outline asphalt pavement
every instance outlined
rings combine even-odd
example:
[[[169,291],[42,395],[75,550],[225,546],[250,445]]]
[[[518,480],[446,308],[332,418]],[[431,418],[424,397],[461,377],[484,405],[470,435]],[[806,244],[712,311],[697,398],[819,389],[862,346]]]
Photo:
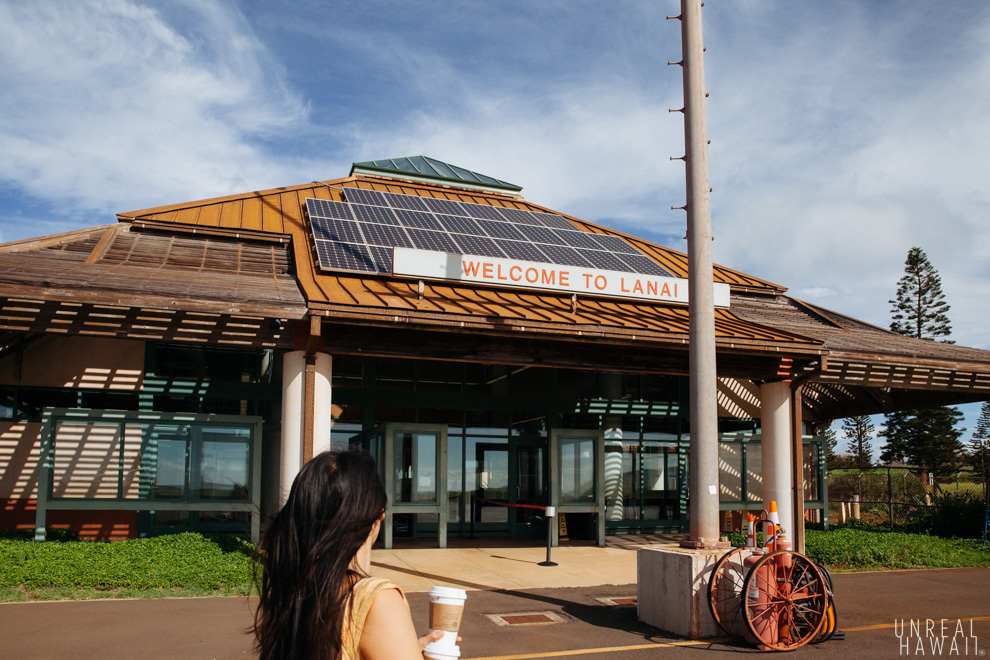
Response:
[[[628,659],[723,657],[760,652],[738,639],[688,640],[672,636],[637,621],[636,584],[553,588],[486,590],[469,591],[462,627],[461,659],[468,660],[521,660],[525,658]],[[187,658],[226,659],[253,657],[251,636],[246,632],[251,623],[253,601],[243,598],[71,601],[0,604],[0,658],[157,659]],[[984,657],[990,644],[990,569],[949,569],[943,570],[877,572],[833,575],[840,633],[831,641],[791,651],[788,658],[828,658]],[[425,631],[429,595],[421,592],[408,594],[417,628]]]

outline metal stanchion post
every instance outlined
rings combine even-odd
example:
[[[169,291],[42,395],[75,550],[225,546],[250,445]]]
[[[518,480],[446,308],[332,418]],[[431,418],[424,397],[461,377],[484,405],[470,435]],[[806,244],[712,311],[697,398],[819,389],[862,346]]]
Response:
[[[546,560],[537,564],[541,566],[558,566],[556,562],[551,561],[552,529],[552,525],[555,519],[555,507],[547,506],[545,509],[545,516],[547,523],[547,549]]]

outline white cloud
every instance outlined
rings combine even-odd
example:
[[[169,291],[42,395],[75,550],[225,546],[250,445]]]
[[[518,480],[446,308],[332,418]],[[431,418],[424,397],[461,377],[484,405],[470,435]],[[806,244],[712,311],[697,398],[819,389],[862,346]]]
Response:
[[[162,11],[122,0],[57,3],[4,3],[0,8],[0,83],[7,90],[0,101],[0,146],[5,156],[0,162],[0,179],[15,189],[60,207],[111,212],[282,183],[271,179],[273,167],[259,141],[305,123],[308,108],[300,96],[287,88],[278,61],[250,32],[240,16],[226,5],[206,0],[167,6],[181,10],[189,28],[180,33]],[[283,156],[284,168],[291,169],[292,158]]]

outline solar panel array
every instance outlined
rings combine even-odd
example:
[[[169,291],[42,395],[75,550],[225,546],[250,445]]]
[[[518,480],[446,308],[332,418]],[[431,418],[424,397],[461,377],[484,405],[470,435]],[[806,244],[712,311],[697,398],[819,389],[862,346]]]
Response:
[[[376,273],[392,273],[392,248],[399,247],[485,257],[491,257],[668,277],[672,275],[617,236],[584,233],[560,215],[463,202],[344,187],[346,202],[308,198],[306,202],[320,267],[324,269]]]

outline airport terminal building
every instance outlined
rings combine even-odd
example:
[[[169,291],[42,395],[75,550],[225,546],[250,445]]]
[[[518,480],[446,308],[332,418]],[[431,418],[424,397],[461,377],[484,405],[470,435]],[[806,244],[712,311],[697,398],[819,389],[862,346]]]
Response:
[[[118,214],[116,224],[0,245],[0,529],[69,527],[85,536],[110,539],[185,531],[229,532],[255,538],[303,462],[328,446],[361,445],[376,455],[390,496],[384,543],[404,538],[511,537],[546,534],[542,506],[557,506],[569,536],[603,541],[606,534],[688,530],[688,261],[684,254],[532,203],[512,184],[429,158],[415,157],[357,163],[341,178]],[[990,352],[907,338],[790,297],[784,287],[722,266],[714,267],[721,508],[727,513],[764,508],[764,479],[786,475],[792,519],[815,518],[827,503],[822,441],[810,433],[816,424],[836,418],[990,399]]]

